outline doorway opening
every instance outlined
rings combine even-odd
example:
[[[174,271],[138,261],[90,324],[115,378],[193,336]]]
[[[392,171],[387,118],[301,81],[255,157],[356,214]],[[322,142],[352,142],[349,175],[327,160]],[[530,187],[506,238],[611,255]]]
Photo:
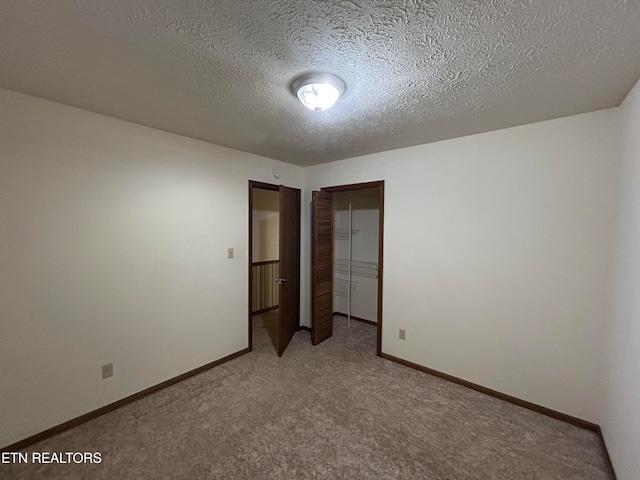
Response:
[[[353,321],[368,323],[377,326],[376,354],[381,354],[384,209],[384,181],[328,187],[312,193],[312,343],[316,345],[333,335],[334,316],[345,317],[348,325]]]
[[[248,338],[249,349],[271,344],[279,356],[283,354],[299,325],[300,297],[300,190],[261,182],[249,181],[249,246],[248,250],[249,280],[248,313],[249,313]]]

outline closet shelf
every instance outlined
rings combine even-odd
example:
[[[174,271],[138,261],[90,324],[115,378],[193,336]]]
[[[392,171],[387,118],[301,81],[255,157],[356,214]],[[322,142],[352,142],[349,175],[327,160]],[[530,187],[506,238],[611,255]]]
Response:
[[[374,278],[378,278],[378,263],[374,262],[358,260],[352,260],[350,263],[348,259],[340,258],[335,258],[335,272],[342,274],[348,274],[349,272],[348,266],[351,265],[351,275],[356,276]]]
[[[351,231],[347,229],[337,229],[335,230],[334,231],[334,236],[338,239],[349,239],[349,237],[358,233],[360,229],[352,229]]]
[[[378,267],[378,263],[369,261],[357,260],[351,260],[350,263],[348,259],[340,258],[336,258],[334,264],[344,266],[349,266],[349,263],[353,267],[368,269],[373,269],[377,271]]]
[[[377,273],[368,273],[353,271],[352,269],[351,275],[354,276],[372,278],[378,278],[378,277]],[[336,270],[337,273],[348,275],[348,271],[346,270],[342,271],[340,270]]]
[[[347,279],[339,279],[335,278],[334,281],[334,291],[335,295],[342,297],[348,297],[349,283]],[[359,282],[351,280],[351,291],[356,290],[358,283]]]
[[[346,279],[335,278],[334,281],[335,285],[338,286],[342,287],[347,288],[349,281]],[[357,288],[358,282],[353,280],[351,282],[351,289],[354,290]]]
[[[378,275],[376,271],[368,270],[358,270],[357,267],[352,267],[351,274],[353,276],[373,278],[378,278]],[[349,273],[348,269],[343,266],[339,266],[341,267],[335,269],[335,272],[339,274],[348,275]]]

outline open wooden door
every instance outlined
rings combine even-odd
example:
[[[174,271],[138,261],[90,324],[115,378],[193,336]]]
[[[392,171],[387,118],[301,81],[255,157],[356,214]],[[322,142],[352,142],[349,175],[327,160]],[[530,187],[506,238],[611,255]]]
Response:
[[[312,254],[312,344],[316,345],[330,337],[333,329],[333,294],[332,290],[333,282],[333,217],[332,194],[316,190],[312,194]]]
[[[280,201],[280,219],[279,223],[280,237],[279,243],[280,277],[276,280],[279,284],[280,294],[278,348],[278,356],[282,356],[299,325],[300,299],[300,190],[286,187],[280,185],[279,189]]]

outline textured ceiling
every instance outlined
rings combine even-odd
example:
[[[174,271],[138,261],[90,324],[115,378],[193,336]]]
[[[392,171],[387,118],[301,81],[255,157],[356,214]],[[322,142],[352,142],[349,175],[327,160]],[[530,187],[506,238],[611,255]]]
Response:
[[[640,76],[640,0],[248,0],[55,0],[0,0],[0,86],[206,141],[302,165],[318,163],[564,116],[618,105]],[[318,114],[303,107],[288,88],[297,75],[315,71],[338,74],[347,84],[347,92],[332,110]]]

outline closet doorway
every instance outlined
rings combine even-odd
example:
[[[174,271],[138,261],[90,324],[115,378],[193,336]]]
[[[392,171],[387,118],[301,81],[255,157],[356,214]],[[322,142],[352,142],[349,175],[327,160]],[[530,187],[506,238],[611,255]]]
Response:
[[[301,195],[299,189],[253,181],[249,181],[249,246],[248,250],[249,272],[249,296],[248,300],[249,322],[249,349],[253,349],[254,341],[273,344],[278,356],[282,356],[299,325],[300,297],[300,213]]]
[[[328,187],[312,192],[312,342],[314,346],[332,336],[334,315],[347,317],[347,322],[361,321],[377,325],[377,355],[381,354],[383,257],[384,181]]]

